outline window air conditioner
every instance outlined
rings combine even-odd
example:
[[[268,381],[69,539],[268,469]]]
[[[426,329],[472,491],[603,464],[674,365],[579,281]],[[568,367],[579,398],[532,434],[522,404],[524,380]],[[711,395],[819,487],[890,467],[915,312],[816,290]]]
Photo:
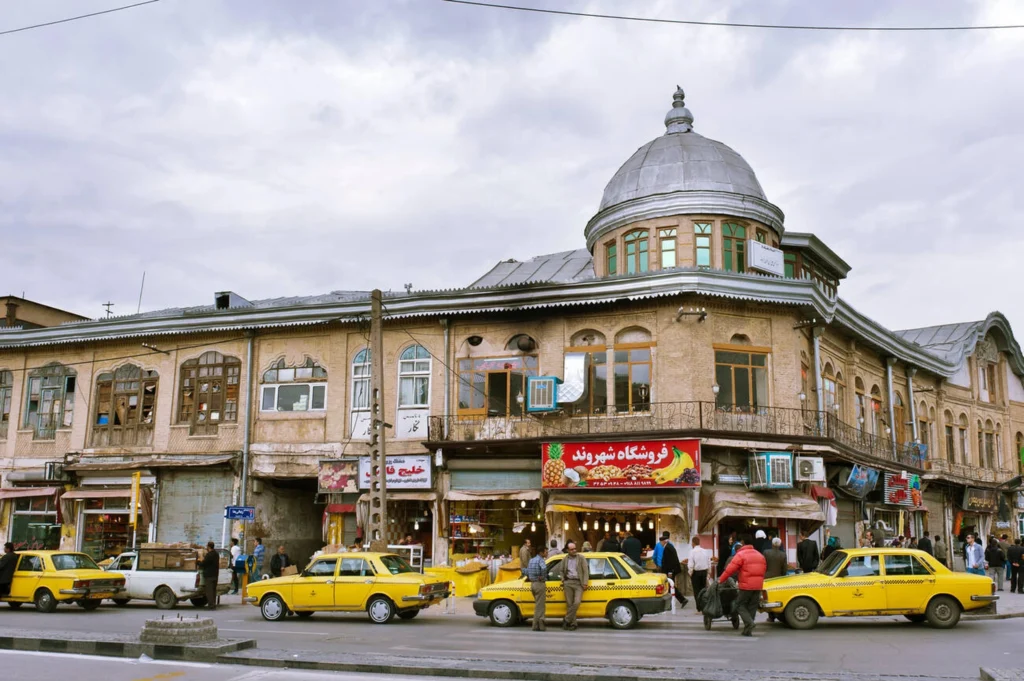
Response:
[[[825,467],[822,457],[798,457],[795,458],[795,466],[796,480],[802,482],[825,482]]]
[[[751,455],[748,462],[749,489],[754,490],[788,489],[793,487],[793,461],[791,452],[760,452]]]
[[[64,464],[61,462],[46,462],[44,466],[44,477],[46,481],[60,481],[64,480]]]

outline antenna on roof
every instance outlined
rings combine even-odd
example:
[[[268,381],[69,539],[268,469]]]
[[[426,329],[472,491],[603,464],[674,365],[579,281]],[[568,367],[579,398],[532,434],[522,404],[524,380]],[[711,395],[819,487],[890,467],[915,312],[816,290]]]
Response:
[[[141,304],[143,293],[145,281],[146,272],[144,271],[142,276],[142,280],[140,288],[140,293],[139,297],[137,310],[137,314],[139,314],[141,310]]]
[[[404,287],[406,290],[407,294],[411,294],[411,291],[413,287],[413,283],[406,283],[405,282]]]
[[[108,317],[109,318],[112,314],[111,308],[116,304],[113,303],[108,301],[108,302],[102,304],[106,309],[106,317]]]

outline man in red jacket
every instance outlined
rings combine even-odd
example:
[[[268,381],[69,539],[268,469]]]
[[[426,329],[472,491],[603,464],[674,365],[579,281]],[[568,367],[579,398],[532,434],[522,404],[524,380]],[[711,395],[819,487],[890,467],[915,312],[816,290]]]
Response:
[[[742,545],[719,578],[719,584],[723,582],[738,571],[739,594],[735,602],[735,607],[744,624],[742,636],[752,636],[758,605],[767,567],[765,557],[753,547],[753,540],[749,534],[744,534],[741,538]]]

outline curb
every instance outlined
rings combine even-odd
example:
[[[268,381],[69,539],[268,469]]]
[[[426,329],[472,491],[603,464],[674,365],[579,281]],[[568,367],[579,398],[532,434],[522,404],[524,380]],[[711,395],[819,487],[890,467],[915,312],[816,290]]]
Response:
[[[165,644],[143,643],[136,641],[112,639],[70,639],[23,636],[0,636],[0,649],[17,651],[50,652],[115,657],[137,658],[144,655],[157,659],[180,661],[217,662],[221,655],[256,648],[256,640],[224,639],[209,643],[179,644]]]

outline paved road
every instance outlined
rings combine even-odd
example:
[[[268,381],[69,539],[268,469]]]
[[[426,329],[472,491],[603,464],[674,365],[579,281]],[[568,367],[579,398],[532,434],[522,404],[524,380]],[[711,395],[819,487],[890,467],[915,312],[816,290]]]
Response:
[[[109,681],[380,681],[380,676],[375,674],[274,670],[240,666],[129,660],[61,654],[0,651],[0,666],[6,679],[87,679]],[[435,681],[436,677],[390,676],[387,681]]]
[[[678,666],[742,670],[749,669],[902,674],[977,679],[980,665],[1024,668],[1024,619],[961,622],[953,631],[938,631],[897,618],[822,620],[813,632],[797,632],[761,621],[753,639],[741,638],[726,621],[715,622],[711,631],[706,631],[693,610],[644,618],[635,631],[612,631],[603,620],[584,621],[577,632],[564,632],[555,627],[541,635],[524,626],[501,630],[470,614],[469,601],[461,601],[458,614],[447,615],[435,607],[411,622],[397,620],[386,626],[373,625],[361,614],[318,614],[307,620],[291,618],[271,624],[262,620],[256,607],[232,605],[212,613],[223,637],[257,639],[260,649],[286,649],[299,656],[302,651],[373,652],[409,656],[648,665],[666,668]],[[15,612],[0,607],[0,632],[17,628],[120,633],[138,633],[144,620],[166,614],[150,606],[132,604],[124,608],[105,605],[91,614],[75,607],[63,607],[53,614],[41,614],[28,607]],[[173,615],[194,616],[198,611],[186,606]]]

